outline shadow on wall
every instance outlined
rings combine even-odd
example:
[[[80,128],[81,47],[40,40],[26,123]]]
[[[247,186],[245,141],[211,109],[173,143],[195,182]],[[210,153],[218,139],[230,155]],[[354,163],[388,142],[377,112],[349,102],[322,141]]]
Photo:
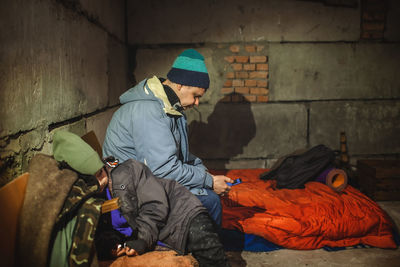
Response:
[[[240,155],[244,152],[244,147],[255,137],[256,131],[256,127],[254,117],[251,108],[251,103],[244,98],[242,94],[230,94],[228,98],[241,99],[241,102],[225,102],[221,100],[217,103],[213,111],[208,118],[206,123],[199,121],[193,121],[189,126],[189,134],[190,152],[204,160],[212,160],[219,163],[211,168],[225,169],[231,159]]]

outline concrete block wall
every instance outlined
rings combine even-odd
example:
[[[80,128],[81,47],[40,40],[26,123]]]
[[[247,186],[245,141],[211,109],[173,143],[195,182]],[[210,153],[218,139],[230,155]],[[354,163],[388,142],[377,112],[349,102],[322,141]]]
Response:
[[[153,74],[165,77],[175,57],[185,48],[195,48],[204,55],[211,79],[211,87],[202,99],[199,107],[187,112],[190,134],[190,144],[192,152],[204,159],[208,168],[248,168],[269,167],[278,158],[295,150],[323,143],[335,150],[340,149],[340,132],[346,132],[348,152],[352,164],[359,158],[400,158],[400,152],[400,120],[400,79],[397,72],[400,67],[400,47],[398,29],[400,14],[398,1],[391,0],[385,1],[370,0],[354,1],[279,1],[275,0],[259,1],[211,1],[148,1],[140,4],[128,2],[128,41],[136,52],[134,76],[137,82]],[[251,62],[252,58],[259,60],[263,62]],[[152,17],[151,24],[146,18]]]
[[[0,82],[0,186],[26,171],[29,161],[35,153],[51,154],[51,145],[52,135],[56,130],[67,129],[81,135],[93,129],[100,140],[104,139],[105,130],[118,102],[118,97],[128,86],[128,63],[125,24],[125,0],[107,1],[81,0],[72,1],[66,0],[5,0],[0,3],[1,36],[0,49],[1,53]]]
[[[165,76],[176,56],[185,48],[196,48],[204,55],[211,79],[211,87],[202,99],[199,107],[187,113],[192,151],[203,159],[210,168],[245,168],[268,167],[279,157],[297,149],[323,143],[335,149],[339,149],[339,135],[342,130],[346,132],[350,157],[353,162],[360,157],[400,157],[399,103],[400,85],[399,79],[400,3],[394,0],[322,0],[318,1],[274,0],[195,0],[191,1],[171,0],[134,1],[130,0],[101,1],[91,0],[5,0],[0,3],[0,178],[0,186],[27,170],[28,162],[36,152],[51,154],[51,141],[54,131],[66,128],[80,135],[93,129],[102,143],[107,125],[118,104],[118,97],[134,83],[152,75]]]

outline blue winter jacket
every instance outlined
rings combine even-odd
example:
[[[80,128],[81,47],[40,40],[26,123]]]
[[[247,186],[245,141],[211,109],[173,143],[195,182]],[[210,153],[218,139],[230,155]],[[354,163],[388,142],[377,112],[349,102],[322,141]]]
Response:
[[[155,176],[175,180],[189,189],[195,195],[207,195],[205,188],[212,189],[213,179],[200,159],[189,152],[186,117],[171,106],[160,80],[155,76],[144,80],[120,96],[121,107],[115,112],[107,129],[105,140],[103,146],[103,156],[114,156],[122,162],[132,158],[141,162],[148,166]]]

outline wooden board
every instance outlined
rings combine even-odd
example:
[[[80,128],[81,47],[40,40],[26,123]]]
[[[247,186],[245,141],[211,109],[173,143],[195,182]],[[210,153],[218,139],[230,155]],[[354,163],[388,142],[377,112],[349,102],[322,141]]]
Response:
[[[29,177],[29,173],[25,173],[7,184],[0,189],[0,201],[1,205],[0,214],[0,247],[2,263],[2,266],[14,266],[14,258],[16,246],[16,237],[18,222],[19,215],[21,210],[24,199],[27,182]]]
[[[101,160],[102,158],[102,148],[94,131],[90,131],[81,137],[84,141],[90,145],[98,154]]]
[[[101,207],[101,213],[106,213],[119,208],[119,201],[118,203],[119,198],[115,198],[108,200],[103,203]]]
[[[357,165],[358,181],[361,188],[368,196],[377,201],[395,201],[400,200],[400,160],[358,160]]]

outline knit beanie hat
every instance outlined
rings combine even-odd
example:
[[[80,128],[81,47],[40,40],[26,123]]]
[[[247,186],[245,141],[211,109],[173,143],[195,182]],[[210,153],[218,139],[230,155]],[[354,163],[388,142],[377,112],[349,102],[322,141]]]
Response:
[[[93,175],[99,170],[103,167],[103,163],[95,150],[82,139],[79,136],[67,131],[57,131],[53,137],[53,155],[56,160],[60,162],[64,161],[72,168],[76,171],[83,174],[89,175]]]
[[[187,49],[182,52],[176,59],[173,64],[171,69],[167,75],[168,79],[173,82],[178,84],[197,87],[208,89],[210,81],[207,69],[204,61],[204,57],[194,49]]]

